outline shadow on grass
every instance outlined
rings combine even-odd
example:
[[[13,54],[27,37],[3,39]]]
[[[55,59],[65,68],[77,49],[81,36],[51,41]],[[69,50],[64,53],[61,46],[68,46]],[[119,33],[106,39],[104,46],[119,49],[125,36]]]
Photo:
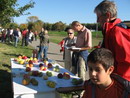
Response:
[[[11,78],[11,73],[7,72],[8,71],[2,70],[0,68],[0,98],[13,98],[13,92]]]
[[[2,64],[3,67],[7,67],[7,68],[11,69],[11,66],[7,64]]]
[[[14,54],[6,53],[2,53],[5,55],[9,56],[13,56],[17,57],[22,54]]]

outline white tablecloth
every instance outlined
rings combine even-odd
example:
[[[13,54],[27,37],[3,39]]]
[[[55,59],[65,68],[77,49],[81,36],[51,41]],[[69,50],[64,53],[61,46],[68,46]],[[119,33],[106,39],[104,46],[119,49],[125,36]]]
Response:
[[[31,84],[30,84],[26,86],[22,85],[22,80],[23,78],[21,74],[26,73],[28,72],[25,72],[25,65],[22,65],[15,62],[13,58],[11,59],[12,71],[12,75],[13,86],[14,98],[57,98],[57,95],[55,89],[56,88],[63,87],[68,87],[73,86],[71,82],[72,80],[72,78],[79,78],[77,77],[67,70],[62,67],[58,64],[53,64],[53,66],[59,65],[58,66],[60,67],[60,73],[68,72],[70,74],[71,78],[71,79],[68,80],[62,79],[57,78],[57,75],[59,72],[55,72],[51,69],[47,69],[46,71],[41,71],[44,75],[46,72],[47,71],[51,71],[53,74],[53,76],[48,78],[48,79],[49,80],[45,80],[41,77],[38,77],[30,76],[33,77],[37,80],[38,80],[38,86],[34,86]],[[51,80],[56,82],[57,84],[55,88],[53,88],[51,88],[46,85],[46,81],[50,80]],[[39,66],[38,66],[40,62],[39,63],[35,63],[33,69],[34,70],[39,70]],[[50,59],[49,62],[52,62]],[[14,75],[17,77],[13,77]]]

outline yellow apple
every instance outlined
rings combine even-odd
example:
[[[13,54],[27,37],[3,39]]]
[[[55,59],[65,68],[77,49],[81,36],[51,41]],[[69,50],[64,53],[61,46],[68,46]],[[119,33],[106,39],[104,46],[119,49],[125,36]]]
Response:
[[[29,64],[26,64],[26,67],[29,67]]]

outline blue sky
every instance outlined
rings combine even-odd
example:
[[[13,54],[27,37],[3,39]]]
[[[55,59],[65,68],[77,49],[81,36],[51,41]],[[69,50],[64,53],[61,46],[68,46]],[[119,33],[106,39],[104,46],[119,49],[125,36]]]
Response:
[[[64,22],[62,23],[70,24],[71,22],[76,20],[82,23],[96,23],[96,15],[93,11],[96,5],[97,5],[103,0],[32,0],[37,3],[33,6],[35,7],[30,9],[26,12],[30,12],[32,14],[23,16],[16,18],[14,18],[14,21],[19,24],[28,22],[26,21],[29,16],[36,16],[41,20],[44,22],[54,23],[60,21]],[[130,5],[130,0],[112,0],[117,4],[118,12],[118,17],[122,19],[123,21],[126,20],[130,20]],[[20,5],[24,5],[29,1],[27,0],[18,0],[18,2]]]

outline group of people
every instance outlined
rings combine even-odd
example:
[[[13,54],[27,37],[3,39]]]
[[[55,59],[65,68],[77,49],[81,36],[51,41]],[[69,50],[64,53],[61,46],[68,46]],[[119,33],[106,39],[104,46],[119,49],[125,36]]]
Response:
[[[21,32],[22,34],[22,46],[28,46],[29,43],[33,43],[31,42],[35,40],[36,42],[38,33],[37,31],[27,30],[29,29],[25,29]]]
[[[14,46],[17,47],[17,44],[19,40],[22,40],[22,44],[21,45],[23,46],[27,46],[30,41],[30,44],[33,40],[37,40],[37,33],[38,35],[37,31],[33,32],[32,31],[32,30],[25,29],[21,31],[19,28],[11,29],[13,28],[10,28],[6,29],[2,29],[1,34],[1,42],[6,43],[4,42],[9,43],[14,43]]]
[[[95,7],[94,12],[96,13],[97,17],[97,21],[102,27],[103,40],[100,46],[100,48],[94,49],[89,55],[88,50],[93,48],[92,47],[92,36],[91,31],[87,29],[87,28],[77,21],[73,21],[70,28],[66,31],[68,35],[68,37],[62,40],[62,50],[64,51],[64,55],[65,67],[67,69],[73,73],[77,73],[79,77],[83,79],[85,81],[84,83],[84,87],[83,87],[85,91],[82,98],[130,98],[130,46],[130,41],[129,37],[130,37],[129,33],[124,36],[123,31],[124,33],[126,28],[122,29],[124,27],[117,26],[117,24],[121,23],[121,21],[117,16],[117,9],[116,5],[113,1],[105,0],[99,4]],[[86,70],[90,71],[89,72],[89,80],[86,80],[85,75],[86,77]],[[77,37],[74,37],[74,31],[78,32]],[[67,48],[70,47],[75,47],[73,46],[77,47],[77,50],[72,48]],[[117,77],[119,78],[114,78]]]

